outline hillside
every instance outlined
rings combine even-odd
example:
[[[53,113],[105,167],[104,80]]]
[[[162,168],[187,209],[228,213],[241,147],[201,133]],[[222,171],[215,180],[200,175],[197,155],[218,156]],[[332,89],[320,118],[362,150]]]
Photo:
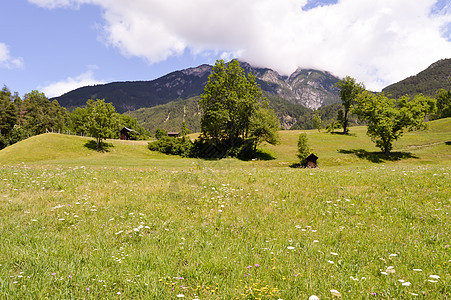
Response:
[[[120,113],[136,110],[146,107],[152,107],[178,100],[184,100],[201,95],[213,67],[209,65],[202,65],[197,67],[173,72],[157,79],[150,81],[124,82],[117,82],[100,85],[82,87],[55,98],[61,105],[69,109],[84,106],[88,99],[105,99],[113,104]],[[240,62],[245,72],[254,74],[263,91],[278,96],[291,103],[298,104],[311,109],[315,109],[333,103],[339,102],[338,90],[333,87],[339,79],[327,72],[309,69],[299,69],[289,76],[283,76],[270,69],[254,67],[247,63]]]
[[[242,162],[235,159],[229,159],[218,161],[207,161],[195,159],[182,159],[176,156],[169,156],[147,150],[147,142],[138,142],[113,140],[107,141],[113,145],[106,152],[102,153],[89,149],[86,144],[92,139],[81,137],[56,134],[51,133],[35,136],[8,147],[0,151],[0,165],[13,164],[64,165],[77,166],[118,167],[150,168],[158,166],[167,168],[180,167],[191,167],[201,164],[215,164],[223,166],[237,165],[241,166],[286,167],[291,163],[297,162],[296,153],[297,138],[301,132],[306,132],[313,151],[320,157],[319,162],[322,167],[341,166],[379,162],[417,164],[451,164],[451,118],[447,118],[430,122],[428,131],[410,132],[406,133],[400,140],[394,143],[394,154],[392,162],[378,159],[377,149],[366,134],[366,127],[351,127],[351,134],[347,136],[322,132],[316,130],[300,131],[293,130],[287,131],[279,131],[281,139],[281,144],[275,146],[269,145],[263,145],[263,150],[275,159],[266,161]]]
[[[200,132],[201,111],[198,102],[199,97],[195,97],[184,100],[179,100],[149,108],[143,108],[133,111],[127,112],[131,117],[136,118],[139,124],[151,132],[154,133],[157,128],[165,129],[168,131],[176,131],[180,130],[183,120],[192,132]],[[301,105],[292,103],[276,95],[270,94],[266,92],[265,95],[270,107],[274,109],[281,124],[284,129],[307,129],[312,128],[311,120],[313,111]]]
[[[444,59],[436,62],[425,70],[414,76],[409,77],[397,83],[391,85],[383,89],[382,91],[393,96],[393,97],[397,98],[407,94],[414,95],[421,93],[428,96],[435,97],[437,90],[443,88],[451,91],[451,59]]]

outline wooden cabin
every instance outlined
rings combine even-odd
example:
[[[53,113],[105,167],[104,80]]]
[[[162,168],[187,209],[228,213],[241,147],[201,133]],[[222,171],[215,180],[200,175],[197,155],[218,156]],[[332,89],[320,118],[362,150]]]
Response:
[[[306,159],[308,169],[309,168],[317,168],[317,163],[318,157],[312,153],[313,154],[310,154]]]
[[[120,131],[120,140],[130,140],[130,133],[135,131],[126,127],[123,127]]]
[[[169,137],[179,137],[180,133],[178,132],[169,132],[167,133]]]

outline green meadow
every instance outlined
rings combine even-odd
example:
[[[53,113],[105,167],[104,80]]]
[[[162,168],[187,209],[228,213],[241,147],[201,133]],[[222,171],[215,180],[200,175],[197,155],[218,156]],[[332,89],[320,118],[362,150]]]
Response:
[[[36,136],[0,150],[0,299],[307,299],[314,294],[321,299],[451,299],[451,118],[430,122],[427,131],[408,132],[395,143],[393,156],[383,156],[367,136],[365,127],[351,127],[351,136],[306,130],[312,150],[320,157],[318,169],[289,168],[296,162],[296,143],[300,131],[280,131],[281,145],[263,145],[260,159],[251,161],[184,159],[149,151],[145,142],[108,141],[110,145],[105,153],[92,150],[90,138],[53,134]]]

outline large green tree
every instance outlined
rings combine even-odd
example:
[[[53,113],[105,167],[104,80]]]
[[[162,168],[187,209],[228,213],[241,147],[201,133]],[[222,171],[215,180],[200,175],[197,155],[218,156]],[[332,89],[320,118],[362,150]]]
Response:
[[[87,120],[86,126],[87,132],[91,135],[96,138],[97,148],[99,151],[102,147],[102,140],[115,137],[119,129],[119,117],[117,112],[116,114],[115,107],[110,103],[105,103],[104,99],[98,100],[100,99],[95,100],[89,99],[86,104],[86,108]]]
[[[383,94],[374,94],[365,90],[356,97],[356,103],[353,108],[352,112],[368,123],[367,129],[367,133],[380,149],[386,154],[390,154],[392,147],[394,141],[401,137],[405,130],[420,130],[425,128],[424,120],[427,114],[433,112],[435,108],[435,99],[424,96],[420,94],[411,99],[407,96],[402,97],[398,100],[390,99]]]
[[[217,60],[213,68],[213,72],[210,77],[199,102],[202,111],[201,126],[201,131],[204,138],[216,144],[226,144],[228,147],[233,148],[248,136],[251,119],[257,108],[259,103],[262,99],[262,92],[255,80],[255,78],[251,73],[247,76],[237,60],[233,60],[227,64],[222,60]]]
[[[362,92],[365,88],[362,83],[357,83],[355,79],[349,76],[347,76],[339,81],[336,85],[340,90],[340,96],[342,103],[343,108],[342,113],[340,113],[338,118],[342,125],[344,134],[348,134],[349,130],[348,128],[349,124],[349,114],[351,107],[355,102],[357,95]]]

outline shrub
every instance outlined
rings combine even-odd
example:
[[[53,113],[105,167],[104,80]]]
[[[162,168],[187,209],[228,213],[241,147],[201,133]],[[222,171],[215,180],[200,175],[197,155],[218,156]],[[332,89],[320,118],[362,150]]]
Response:
[[[148,143],[148,148],[153,151],[157,151],[163,153],[173,155],[179,155],[183,157],[191,157],[192,155],[193,143],[189,139],[183,138],[166,137],[162,137],[162,138],[156,141]]]
[[[306,166],[306,159],[309,155],[311,151],[310,146],[309,148],[307,136],[305,133],[303,133],[299,135],[298,144],[298,153],[297,155],[300,160],[301,160],[301,164],[302,166]]]

